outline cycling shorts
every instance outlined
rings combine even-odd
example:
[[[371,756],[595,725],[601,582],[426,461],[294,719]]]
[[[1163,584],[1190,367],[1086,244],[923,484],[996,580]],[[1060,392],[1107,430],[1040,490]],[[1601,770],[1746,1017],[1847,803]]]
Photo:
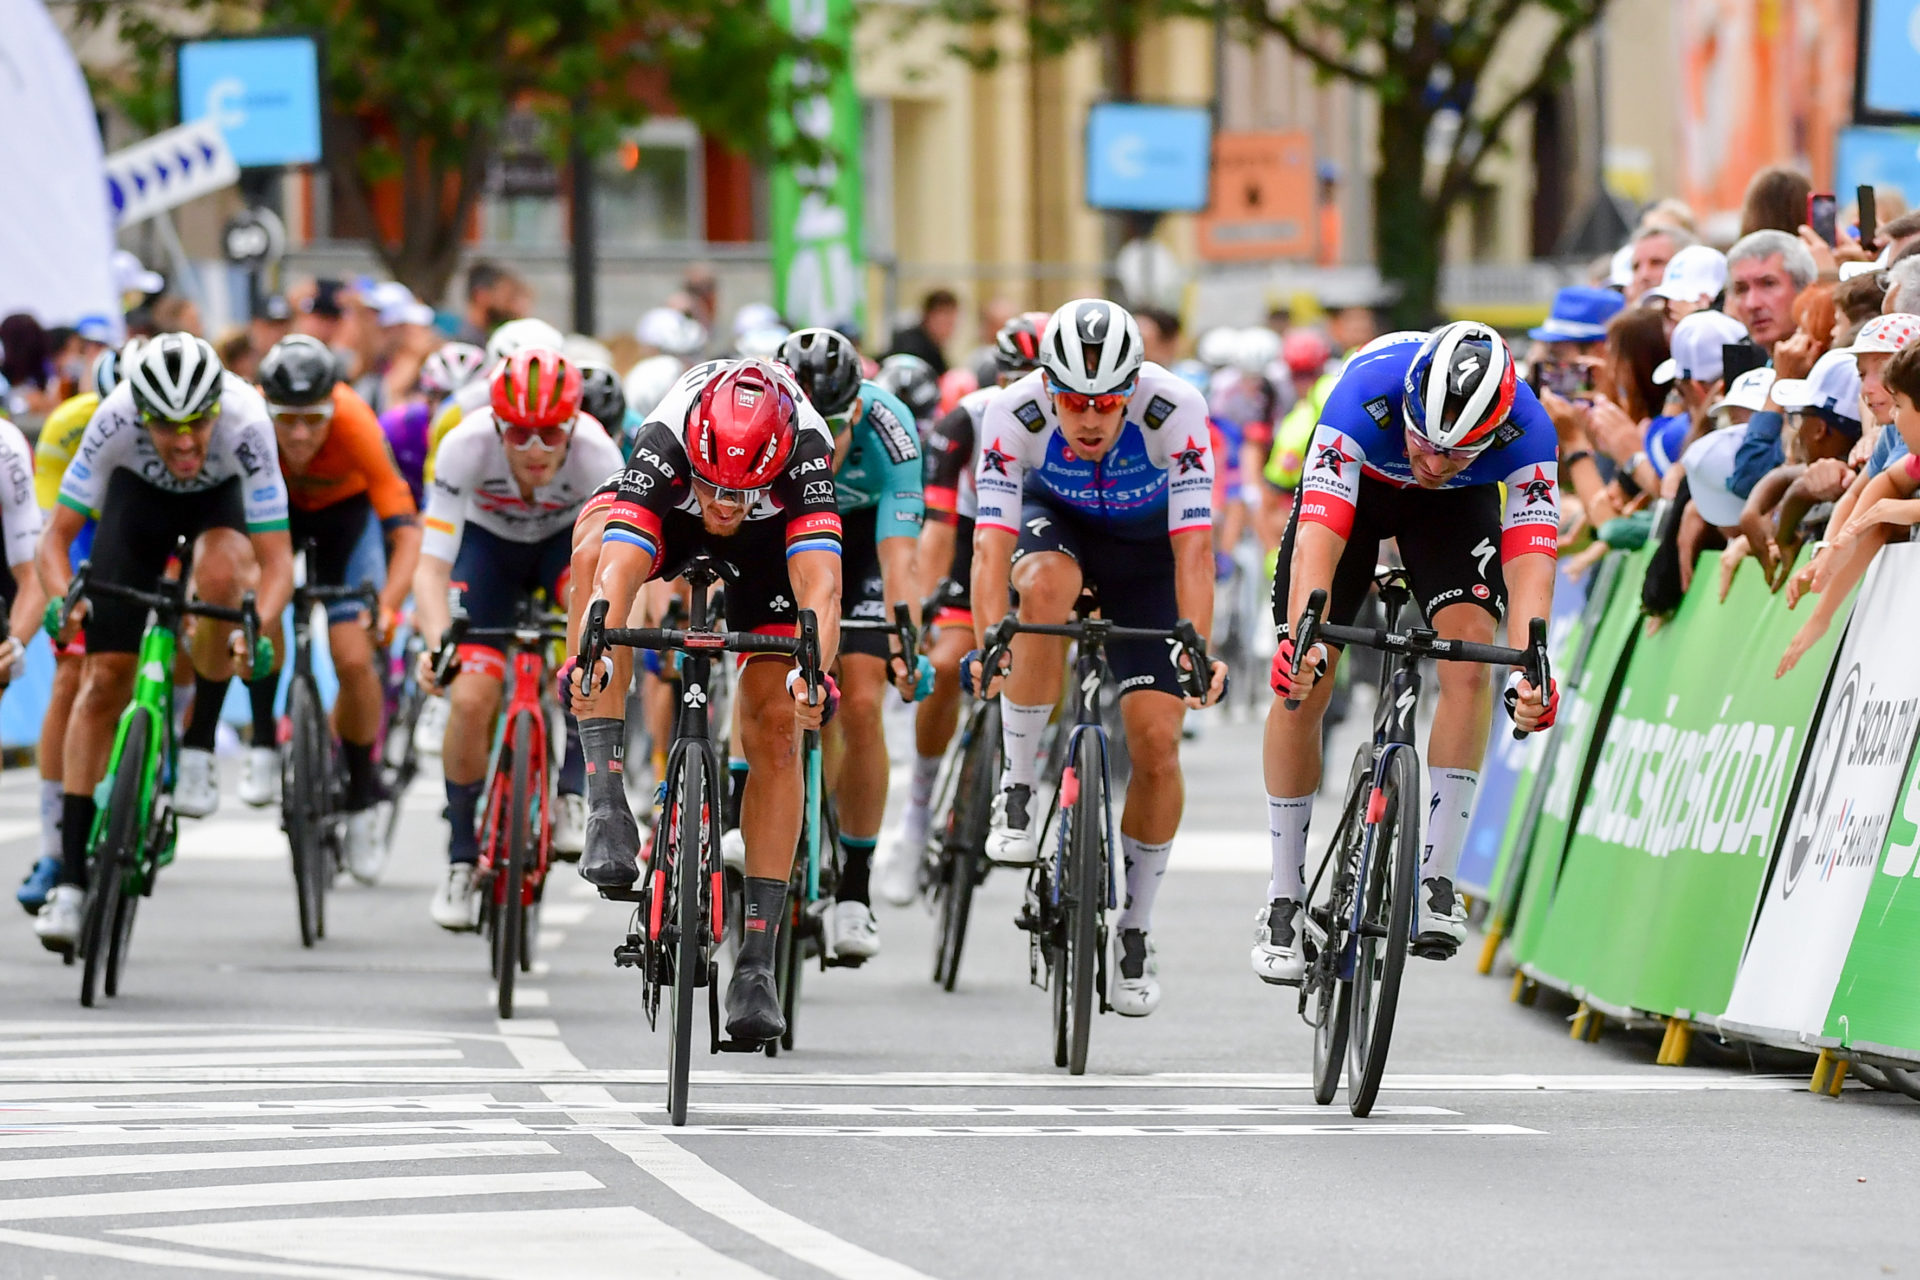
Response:
[[[187,539],[189,560],[198,536],[214,528],[228,528],[244,534],[247,527],[240,476],[231,477],[210,489],[194,492],[171,492],[157,488],[132,471],[118,469],[108,478],[106,496],[93,540],[90,571],[98,580],[152,592],[179,538]],[[103,598],[91,600],[85,628],[89,653],[137,653],[148,612],[144,605]]]
[[[791,635],[798,614],[788,568],[786,522],[775,520],[747,521],[735,534],[723,537],[708,533],[699,515],[675,509],[662,519],[657,577],[668,580],[680,577],[695,555],[709,555],[725,584],[725,623],[727,630]]]
[[[307,583],[322,586],[358,586],[366,582],[378,590],[386,583],[386,558],[384,536],[368,495],[364,492],[312,511],[290,508],[290,531],[296,551],[311,541],[307,567]],[[336,624],[357,621],[363,608],[358,601],[340,601],[327,605],[328,622]]]
[[[879,508],[875,506],[842,513],[842,621],[887,621],[883,576],[878,555],[876,533]],[[840,652],[884,658],[892,652],[888,632],[874,630],[854,630],[841,633]]]
[[[1014,561],[1039,552],[1059,552],[1072,558],[1080,568],[1084,588],[1093,593],[1103,617],[1122,627],[1172,629],[1178,618],[1172,543],[1163,528],[1145,538],[1128,538],[1088,521],[1071,509],[1029,492],[1024,499]],[[1147,689],[1183,696],[1170,646],[1162,641],[1113,641],[1107,648],[1108,663],[1123,695]]]
[[[452,572],[452,584],[461,590],[461,602],[473,629],[506,629],[515,625],[521,603],[543,588],[551,594],[556,608],[561,604],[572,553],[572,529],[567,527],[537,542],[510,541],[470,522],[464,530]],[[493,641],[470,641],[459,645],[460,672],[475,672],[504,680],[506,672],[504,650]]]
[[[973,622],[970,593],[970,579],[973,555],[973,533],[975,522],[971,517],[959,517],[955,522],[955,542],[951,564],[947,576],[939,585],[932,623],[934,627],[971,627]]]
[[[1506,599],[1500,552],[1502,516],[1498,486],[1490,485],[1434,490],[1393,486],[1363,472],[1360,481],[1351,536],[1336,567],[1325,622],[1350,626],[1367,598],[1377,566],[1381,541],[1396,538],[1416,605],[1430,622],[1438,610],[1460,603],[1474,604],[1499,619]],[[1272,596],[1274,621],[1283,635],[1294,620],[1287,616],[1291,561],[1302,503],[1294,503],[1276,565]]]

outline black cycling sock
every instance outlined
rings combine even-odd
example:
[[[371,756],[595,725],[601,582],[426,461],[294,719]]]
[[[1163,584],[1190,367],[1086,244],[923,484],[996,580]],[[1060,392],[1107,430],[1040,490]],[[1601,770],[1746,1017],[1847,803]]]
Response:
[[[279,682],[278,673],[271,673],[246,682],[252,715],[253,735],[252,745],[256,747],[276,747],[278,743],[278,724],[275,711]]]
[[[461,784],[449,780],[444,783],[447,800],[447,815],[451,830],[449,849],[449,862],[453,864],[472,864],[478,861],[479,849],[476,821],[477,808],[484,788],[484,782]]]
[[[749,771],[748,762],[742,759],[730,759],[728,763],[729,785],[724,824],[726,829],[737,829],[740,824],[740,807]]]
[[[842,835],[840,839],[842,854],[842,862],[835,894],[836,901],[851,901],[871,905],[869,886],[872,860],[878,838],[859,838]]]
[[[774,946],[785,909],[786,880],[748,876],[744,881],[744,895],[745,906],[742,939],[737,967],[772,966],[774,958]]]
[[[625,721],[617,718],[596,717],[578,721],[577,745],[583,757],[582,764],[586,792],[591,808],[607,808],[624,804],[624,769]],[[575,751],[575,743],[570,740],[569,756]]]
[[[195,675],[194,698],[186,728],[182,736],[182,746],[211,752],[215,746],[217,729],[229,682],[227,678],[211,679]]]
[[[341,748],[348,775],[346,807],[348,811],[358,812],[371,807],[382,799],[377,772],[373,760],[373,745],[342,741]]]
[[[586,757],[583,752],[582,733],[578,722],[569,711],[565,714],[566,734],[566,748],[557,779],[557,789],[560,794],[577,796],[587,793],[585,774]]]
[[[64,793],[62,799],[61,836],[62,850],[61,884],[84,888],[87,883],[87,848],[97,807],[92,796]]]

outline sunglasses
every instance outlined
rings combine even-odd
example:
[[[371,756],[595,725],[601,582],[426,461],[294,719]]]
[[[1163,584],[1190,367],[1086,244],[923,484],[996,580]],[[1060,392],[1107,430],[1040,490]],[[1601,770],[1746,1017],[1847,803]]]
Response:
[[[269,405],[276,425],[292,430],[300,429],[316,431],[326,428],[333,416],[331,406],[295,408]]]
[[[1053,397],[1058,408],[1073,413],[1097,412],[1102,414],[1114,412],[1125,407],[1129,401],[1135,386],[1135,380],[1131,379],[1119,389],[1113,392],[1096,395],[1088,395],[1067,390],[1049,376],[1046,383],[1048,391]]]
[[[1438,457],[1456,461],[1470,461],[1479,457],[1487,447],[1485,443],[1463,448],[1452,448],[1436,445],[1415,431],[1409,429],[1405,432],[1410,448],[1430,457]]]
[[[171,420],[148,414],[142,414],[142,423],[149,431],[162,436],[169,434],[187,435],[196,434],[213,426],[219,417],[220,405],[216,402],[200,415],[184,420]]]
[[[697,478],[694,486],[704,500],[716,504],[752,508],[769,490],[764,488],[748,489],[717,487]]]
[[[563,425],[535,427],[502,424],[501,437],[508,447],[518,452],[526,452],[536,447],[549,452],[561,450],[567,445],[571,431],[571,424]]]

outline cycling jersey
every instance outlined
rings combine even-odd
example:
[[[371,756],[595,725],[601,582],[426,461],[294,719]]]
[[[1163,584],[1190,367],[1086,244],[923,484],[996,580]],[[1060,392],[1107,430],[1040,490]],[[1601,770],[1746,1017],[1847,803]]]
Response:
[[[1408,459],[1403,412],[1405,376],[1420,348],[1411,338],[1391,335],[1398,340],[1372,346],[1347,364],[1322,411],[1301,485],[1302,519],[1328,527],[1344,538],[1352,534],[1362,475],[1399,488],[1418,488]],[[1500,549],[1503,563],[1525,553],[1557,555],[1557,438],[1553,425],[1529,387],[1518,385],[1511,415],[1492,437],[1492,445],[1440,488],[1457,489],[1504,484],[1506,491]]]
[[[67,399],[46,419],[35,442],[33,451],[36,499],[42,510],[49,511],[56,505],[62,480],[88,424],[101,401],[97,393],[85,392]]]
[[[989,385],[964,395],[952,410],[937,420],[926,437],[923,482],[926,519],[947,524],[974,520],[978,510],[973,476],[979,430],[986,409],[1000,389]]]
[[[576,422],[566,457],[552,479],[526,500],[510,469],[507,447],[496,428],[490,408],[469,416],[441,442],[436,471],[429,488],[422,553],[452,563],[460,546],[462,534],[468,522],[507,542],[538,543],[570,528],[580,508],[608,476],[622,467],[619,450],[596,421],[582,413]]]
[[[655,576],[672,577],[697,546],[673,545],[677,538],[662,535],[670,526],[681,542],[701,542],[712,536],[704,534],[683,432],[689,408],[707,384],[741,362],[718,360],[697,365],[681,377],[648,418],[638,434],[629,465],[602,485],[589,509],[609,508],[603,541],[639,546],[653,558]],[[840,553],[842,525],[831,468],[833,437],[824,420],[793,384],[792,391],[797,410],[794,447],[786,465],[748,512],[739,537],[777,519],[784,523],[786,558],[810,549]]]
[[[394,461],[409,488],[417,509],[424,498],[424,477],[429,455],[430,429],[434,409],[429,404],[416,400],[389,409],[380,415],[380,424]]]
[[[10,566],[32,563],[41,526],[41,513],[35,499],[35,479],[32,452],[22,432],[11,421],[0,421],[0,536],[3,540],[6,564]]]
[[[863,379],[859,393],[862,415],[851,427],[852,440],[834,478],[838,504],[842,515],[877,507],[875,537],[917,537],[923,518],[922,466],[915,421],[910,411],[893,395],[873,381]]]
[[[491,410],[491,378],[479,377],[457,389],[434,411],[429,430],[427,455],[423,470],[425,482],[432,483],[438,451],[443,440],[468,418],[482,410]]]
[[[1273,446],[1262,474],[1267,483],[1280,490],[1290,492],[1298,488],[1308,451],[1321,414],[1339,378],[1338,371],[1324,374],[1282,419],[1275,432]]]
[[[397,470],[378,419],[364,399],[349,386],[337,383],[332,392],[333,414],[325,441],[300,474],[286,474],[290,506],[301,512],[315,512],[365,493],[386,529],[416,523],[417,512],[410,489]]]
[[[243,518],[249,535],[288,529],[288,494],[278,461],[277,444],[264,401],[256,390],[231,373],[224,373],[218,415],[201,468],[191,479],[178,479],[166,468],[134,406],[131,386],[123,383],[100,403],[81,439],[77,455],[68,467],[57,498],[60,505],[96,518],[102,512],[113,473],[124,470],[154,489],[173,494],[202,494],[238,478]]]
[[[1213,461],[1205,398],[1187,383],[1155,363],[1142,364],[1117,441],[1097,462],[1077,458],[1063,434],[1044,386],[1044,371],[1036,370],[997,394],[987,407],[980,428],[982,445],[975,473],[979,525],[1016,533],[1020,527],[1023,490],[1072,512],[1088,522],[1132,538],[1211,529]]]

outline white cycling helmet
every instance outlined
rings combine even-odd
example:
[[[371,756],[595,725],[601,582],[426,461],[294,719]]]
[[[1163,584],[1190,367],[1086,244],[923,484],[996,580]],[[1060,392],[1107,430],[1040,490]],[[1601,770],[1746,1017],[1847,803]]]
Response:
[[[684,373],[687,366],[678,357],[662,354],[640,361],[627,374],[624,381],[624,389],[628,411],[644,418],[650,415]]]
[[[1497,429],[1506,422],[1515,399],[1517,378],[1512,354],[1502,336],[1488,325],[1462,320],[1432,331],[1406,370],[1404,382],[1404,414],[1407,427],[1438,447],[1464,452],[1477,452],[1489,446]]]
[[[1143,342],[1132,313],[1110,300],[1088,298],[1071,301],[1054,312],[1041,339],[1040,350],[1041,364],[1051,382],[1063,390],[1086,395],[1100,395],[1119,391],[1131,385],[1143,361]]]
[[[1207,330],[1199,336],[1196,345],[1196,358],[1210,369],[1218,369],[1233,363],[1237,349],[1239,331],[1225,326],[1221,326]]]
[[[705,347],[708,339],[707,330],[700,322],[673,308],[657,307],[643,313],[636,326],[635,336],[643,344],[670,355],[691,358]]]
[[[764,302],[747,303],[738,309],[733,317],[733,333],[736,339],[743,338],[749,334],[778,328],[787,331],[783,319],[774,307]]]
[[[1255,376],[1261,375],[1280,358],[1282,341],[1279,335],[1266,326],[1255,326],[1236,332],[1232,363],[1243,373]]]
[[[612,352],[605,344],[587,334],[569,333],[565,337],[559,352],[577,366],[600,366],[611,368],[615,362]]]
[[[184,422],[199,418],[219,405],[225,371],[211,344],[184,331],[159,335],[147,343],[125,372],[137,411],[148,420]]]
[[[736,343],[736,351],[738,356],[772,361],[776,359],[780,350],[791,332],[783,326],[777,324],[770,327],[748,331],[738,336]]]
[[[486,353],[479,347],[463,342],[447,342],[426,357],[422,364],[419,379],[422,390],[433,396],[451,395],[479,375],[487,365]]]
[[[561,351],[565,340],[560,331],[551,324],[535,318],[524,318],[506,322],[493,331],[486,344],[485,351],[487,367],[491,368],[523,350],[534,348]]]

